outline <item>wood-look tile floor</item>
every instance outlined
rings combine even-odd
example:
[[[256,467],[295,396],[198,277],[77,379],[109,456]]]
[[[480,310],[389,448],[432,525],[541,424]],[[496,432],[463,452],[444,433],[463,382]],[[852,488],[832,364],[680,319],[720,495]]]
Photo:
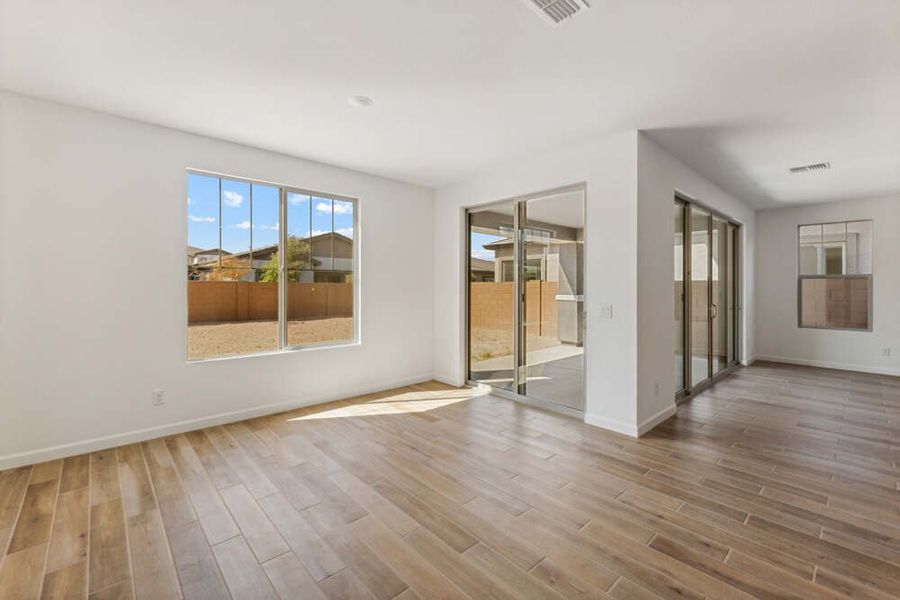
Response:
[[[745,369],[681,406],[678,415],[638,441],[584,425],[578,421],[499,398],[427,384],[36,465],[0,472],[0,598],[364,598],[368,599],[461,598],[890,598],[900,593],[900,525],[897,458],[900,453],[900,379],[761,363]]]

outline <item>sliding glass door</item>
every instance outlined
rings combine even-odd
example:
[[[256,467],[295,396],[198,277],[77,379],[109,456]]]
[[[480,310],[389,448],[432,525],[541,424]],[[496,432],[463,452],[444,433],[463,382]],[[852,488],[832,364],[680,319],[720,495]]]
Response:
[[[711,314],[710,287],[710,213],[691,205],[689,214],[691,225],[691,242],[690,249],[691,263],[689,295],[691,299],[689,321],[691,325],[690,336],[690,356],[691,386],[695,386],[710,377],[710,318]]]
[[[674,255],[676,394],[683,395],[698,387],[704,385],[736,364],[738,360],[739,304],[738,240],[739,226],[725,217],[685,199],[676,198],[674,206],[675,222]]]
[[[486,210],[468,213],[469,258],[468,262],[469,300],[469,377],[471,381],[483,382],[502,389],[517,391],[516,374],[518,360],[516,359],[517,317],[516,295],[517,273],[515,257],[516,243],[513,225],[517,208],[516,203],[494,205]]]
[[[535,399],[557,403],[578,410],[583,410],[584,349],[583,344],[584,321],[583,270],[584,233],[583,192],[570,193],[530,199],[522,203],[521,250],[522,279],[524,286],[523,334],[521,338],[524,349],[524,372],[521,382],[525,387],[519,392]]]
[[[685,251],[685,217],[687,208],[685,204],[677,200],[674,204],[674,306],[675,342],[674,353],[675,357],[676,393],[682,392],[686,388],[685,343],[687,338],[685,312],[685,301],[686,297],[685,286],[685,259],[687,255]]]
[[[530,400],[582,411],[584,407],[583,383],[584,379],[583,341],[584,321],[584,189],[573,188],[528,197],[469,211],[467,227],[468,247],[468,367],[470,381],[482,382]]]
[[[718,216],[713,216],[711,236],[711,253],[712,261],[710,273],[710,293],[712,301],[710,308],[712,340],[711,352],[712,362],[712,373],[716,374],[726,369],[729,365],[727,349],[728,345],[727,332],[728,313],[727,309],[728,301],[728,274],[731,270],[728,265],[727,222]]]

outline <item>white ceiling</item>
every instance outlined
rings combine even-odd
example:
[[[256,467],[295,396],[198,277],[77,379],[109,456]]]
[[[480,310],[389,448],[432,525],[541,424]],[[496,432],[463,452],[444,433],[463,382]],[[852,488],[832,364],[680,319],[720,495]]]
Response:
[[[343,0],[331,3],[300,0],[217,0],[0,0],[0,87],[435,187],[450,183],[515,156],[552,149],[569,141],[626,129],[645,129],[661,144],[726,189],[761,207],[878,194],[900,189],[900,0],[592,0],[593,7],[557,29],[549,26],[518,0]],[[834,169],[826,174],[786,175],[789,166],[831,160]],[[375,98],[374,108],[349,108],[346,97],[361,93]]]

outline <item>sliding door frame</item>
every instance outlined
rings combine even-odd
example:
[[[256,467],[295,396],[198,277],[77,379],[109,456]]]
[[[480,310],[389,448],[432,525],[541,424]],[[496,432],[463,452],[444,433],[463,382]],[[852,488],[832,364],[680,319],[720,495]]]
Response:
[[[675,394],[676,402],[682,402],[731,374],[741,363],[740,350],[743,333],[741,326],[742,318],[742,304],[741,300],[742,282],[740,239],[743,228],[742,223],[715,209],[682,193],[675,191],[674,202],[682,206],[683,212],[683,293],[684,297],[682,318],[684,330],[684,345],[682,349],[684,376],[684,387]],[[712,248],[715,217],[735,227],[733,239],[734,248],[728,248],[731,258],[726,266],[733,270],[733,289],[729,291],[734,294],[734,360],[717,373],[713,372],[713,350],[714,334],[712,310],[713,303],[712,268],[713,257]],[[692,282],[693,210],[694,206],[709,214],[707,233],[708,246],[707,257],[707,378],[692,386],[693,355],[692,344]],[[719,242],[727,244],[727,238]]]
[[[570,192],[582,192],[582,208],[585,224],[582,242],[586,248],[588,235],[586,226],[587,206],[587,183],[578,183],[544,191],[466,207],[463,212],[464,242],[463,254],[464,307],[464,366],[466,384],[476,386],[483,383],[471,378],[471,226],[470,215],[495,206],[513,206],[514,295],[514,347],[513,390],[490,386],[493,394],[535,406],[578,417],[583,418],[585,411],[541,399],[528,396],[526,392],[527,364],[525,299],[526,299],[525,272],[527,244],[524,234],[524,227],[527,222],[527,201]],[[582,371],[581,405],[586,408],[586,372]],[[583,268],[583,289],[585,291],[588,278],[587,269]],[[586,339],[582,339],[582,344],[586,365],[587,349]],[[586,268],[587,258],[585,251],[583,260]],[[586,300],[582,304],[583,310],[587,307]],[[586,317],[583,322],[586,328]]]
[[[676,194],[675,203],[682,212],[681,226],[682,230],[682,309],[681,313],[682,331],[682,387],[676,390],[676,397],[683,397],[690,388],[690,384],[692,355],[687,352],[691,347],[691,324],[689,319],[690,313],[689,303],[691,299],[690,290],[692,278],[691,273],[690,250],[688,241],[692,234],[690,216],[689,203]]]

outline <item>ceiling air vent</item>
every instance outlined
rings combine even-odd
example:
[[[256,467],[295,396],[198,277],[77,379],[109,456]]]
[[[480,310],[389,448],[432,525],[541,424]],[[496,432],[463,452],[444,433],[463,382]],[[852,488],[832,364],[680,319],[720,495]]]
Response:
[[[534,10],[547,19],[553,24],[557,25],[574,15],[584,8],[590,8],[589,0],[522,0]]]
[[[818,163],[801,166],[793,167],[788,170],[792,174],[798,174],[803,173],[825,171],[831,169],[831,165],[830,162],[821,162],[823,163]]]

